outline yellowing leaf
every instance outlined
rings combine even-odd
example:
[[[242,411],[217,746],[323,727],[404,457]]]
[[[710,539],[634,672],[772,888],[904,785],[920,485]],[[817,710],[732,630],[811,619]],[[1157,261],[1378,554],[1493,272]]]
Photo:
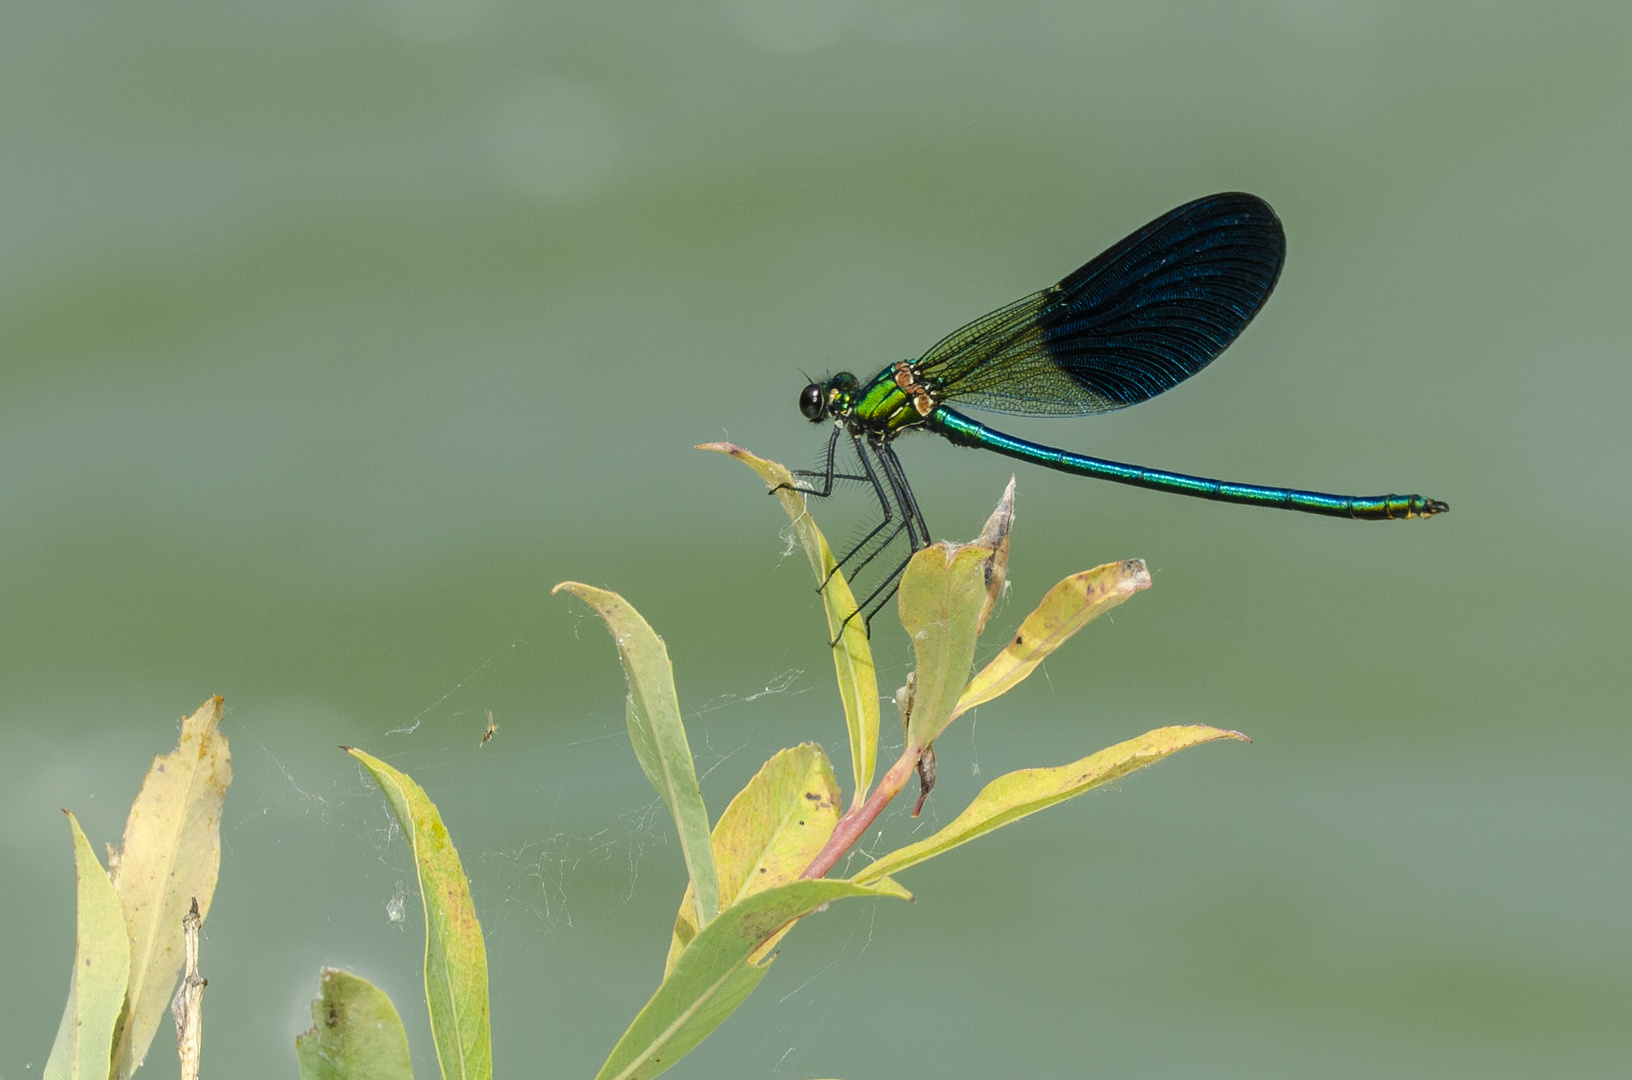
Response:
[[[588,604],[606,623],[617,645],[628,685],[626,716],[631,741],[641,766],[675,820],[683,856],[696,897],[701,921],[706,924],[719,910],[717,878],[709,840],[709,819],[697,780],[694,763],[679,709],[671,664],[664,643],[641,615],[619,594],[570,581],[558,584],[553,591],[568,590]]]
[[[910,686],[910,708],[905,712],[908,749],[927,750],[955,715],[953,708],[968,681],[976,640],[1002,589],[1006,574],[1015,482],[1012,477],[978,538],[965,545],[942,541],[914,554],[903,575],[898,594],[899,617],[913,644],[916,666]]]
[[[321,997],[312,1001],[313,1028],[296,1038],[296,1051],[301,1080],[413,1080],[405,1028],[388,996],[368,981],[341,969],[323,968],[320,979]]]
[[[808,742],[776,753],[727,807],[713,831],[712,841],[723,909],[760,892],[796,879],[820,851],[838,822],[841,798],[829,759],[818,745]],[[680,905],[665,971],[667,976],[698,931],[689,885]]]
[[[414,856],[426,917],[425,987],[433,1038],[444,1080],[490,1080],[492,1074],[487,963],[484,940],[458,854],[434,804],[411,778],[362,750],[347,747],[347,751],[366,767],[385,795]]]
[[[928,859],[1010,823],[1154,763],[1179,750],[1221,739],[1248,741],[1241,733],[1197,725],[1160,728],[1064,766],[1021,770],[1001,776],[987,785],[954,821],[930,837],[883,856],[850,879],[859,883],[870,883]]]
[[[788,515],[822,589],[834,662],[846,718],[853,766],[854,790],[851,804],[858,807],[865,799],[875,774],[880,715],[876,673],[864,621],[858,614],[853,594],[826,541],[809,512],[804,494],[786,487],[798,481],[783,465],[758,457],[728,442],[701,444],[698,448],[721,453],[747,464],[770,487]]]
[[[789,924],[826,903],[853,896],[887,896],[909,900],[911,896],[892,881],[881,881],[867,887],[843,880],[800,880],[761,892],[725,910],[700,931],[612,1051],[595,1080],[648,1080],[670,1067],[728,1017],[765,976],[770,962],[752,963],[749,959]]]
[[[1042,661],[1090,621],[1152,584],[1144,560],[1137,559],[1104,565],[1069,576],[1055,585],[1023,622],[1013,641],[967,685],[952,714],[954,718],[1005,693],[1030,675]]]
[[[987,570],[992,551],[976,544],[960,545],[942,541],[914,554],[901,580],[898,603],[901,622],[911,638],[916,660],[911,710],[908,719],[907,742],[910,747],[926,748],[945,727],[970,674],[981,613],[987,597]]]
[[[73,814],[64,811],[70,824],[77,871],[77,917],[76,948],[67,1003],[56,1040],[42,1074],[42,1080],[108,1080],[113,1033],[125,999],[130,965],[130,945],[119,897]]]
[[[116,885],[130,942],[130,963],[125,1016],[114,1037],[113,1079],[124,1080],[140,1066],[167,1008],[184,956],[183,920],[196,897],[201,915],[207,917],[219,873],[220,853],[219,824],[224,797],[232,776],[228,743],[219,731],[223,700],[214,696],[183,722],[177,751],[155,758],[127,820]]]

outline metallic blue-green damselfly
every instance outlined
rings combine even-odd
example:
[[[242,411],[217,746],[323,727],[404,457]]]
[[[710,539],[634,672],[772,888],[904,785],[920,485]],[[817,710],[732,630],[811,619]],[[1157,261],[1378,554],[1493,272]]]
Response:
[[[838,562],[847,572],[858,571],[904,534],[913,553],[930,543],[924,519],[892,444],[904,432],[927,429],[961,446],[978,447],[1060,471],[1208,499],[1362,520],[1422,519],[1448,510],[1448,504],[1418,495],[1349,496],[1215,480],[1090,457],[1031,442],[991,428],[949,406],[954,403],[1007,414],[1081,416],[1119,409],[1154,397],[1198,372],[1235,340],[1267,300],[1284,264],[1285,238],[1279,219],[1262,199],[1243,193],[1224,193],[1192,201],[1150,222],[1056,284],[1005,306],[948,335],[918,359],[891,364],[865,383],[847,371],[808,385],[800,392],[799,409],[811,422],[833,421],[824,468],[803,472],[799,491],[829,496],[837,479],[868,483],[882,507],[882,520]],[[857,608],[869,620],[892,594],[907,560],[902,560]],[[862,471],[844,474],[835,468],[841,440],[850,440]]]

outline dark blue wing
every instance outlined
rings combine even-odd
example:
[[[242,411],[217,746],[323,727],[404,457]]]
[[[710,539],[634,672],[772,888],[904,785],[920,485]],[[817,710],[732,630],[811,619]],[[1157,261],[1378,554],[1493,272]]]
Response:
[[[1051,288],[1019,300],[947,336],[919,360],[920,373],[939,384],[938,399],[1008,413],[1078,415],[1121,408],[1153,397],[1201,370],[1239,335],[1268,297],[1284,263],[1285,239],[1279,220],[1266,202],[1249,194],[1227,193],[1199,199],[1173,210],[1119,242]]]

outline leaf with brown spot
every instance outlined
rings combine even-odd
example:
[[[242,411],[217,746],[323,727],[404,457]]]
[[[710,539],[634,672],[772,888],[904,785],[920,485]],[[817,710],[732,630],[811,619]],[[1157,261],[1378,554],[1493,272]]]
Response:
[[[312,1000],[313,1027],[295,1040],[300,1080],[413,1080],[405,1028],[388,996],[363,978],[339,969],[323,968],[320,979],[322,997]]]
[[[1107,564],[1069,576],[1055,585],[1022,623],[1013,641],[967,684],[952,713],[952,719],[999,696],[1024,680],[1049,656],[1089,622],[1151,584],[1151,579],[1142,559]]]
[[[426,916],[425,988],[434,1042],[444,1080],[490,1080],[492,1072],[487,961],[483,936],[458,854],[434,804],[411,778],[362,750],[347,747],[347,752],[365,766],[385,795],[413,854]]]
[[[711,836],[722,908],[731,906],[759,892],[795,880],[820,851],[838,822],[841,797],[829,760],[819,745],[807,743],[776,753],[725,809]],[[688,884],[675,924],[665,975],[670,972],[698,930],[692,892]]]

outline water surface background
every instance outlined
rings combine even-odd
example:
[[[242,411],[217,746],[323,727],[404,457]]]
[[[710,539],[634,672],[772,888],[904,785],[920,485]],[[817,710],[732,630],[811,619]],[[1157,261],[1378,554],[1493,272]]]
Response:
[[[671,829],[626,745],[621,671],[601,625],[548,588],[565,577],[619,589],[665,636],[713,812],[778,748],[815,738],[842,760],[843,732],[817,599],[778,510],[741,466],[688,448],[721,437],[800,466],[824,440],[794,408],[805,373],[876,369],[1064,273],[1160,211],[1212,190],[1256,191],[1283,216],[1290,256],[1273,301],[1222,361],[1159,400],[1110,417],[1002,425],[1079,451],[1206,475],[1360,493],[1419,490],[1454,506],[1433,522],[1361,524],[1210,504],[1021,469],[1011,582],[988,652],[1053,580],[1100,561],[1144,556],[1156,586],[1092,627],[1020,690],[948,732],[924,822],[891,816],[878,851],[949,820],[984,782],[1012,768],[1065,762],[1156,725],[1205,722],[1243,729],[1254,744],[1206,746],[905,874],[916,904],[843,904],[799,927],[757,995],[673,1076],[1624,1077],[1632,1070],[1632,709],[1632,439],[1630,9],[1625,3],[973,3],[966,0],[747,0],[702,4],[410,0],[262,5],[19,1],[0,9],[0,952],[0,1080],[38,1075],[60,1016],[73,942],[68,806],[96,844],[116,838],[150,756],[174,746],[175,718],[221,692],[234,759],[220,886],[205,935],[206,1075],[286,1079],[322,964],[346,965],[386,987],[406,1018],[420,1075],[434,1068],[419,982],[422,922],[393,927],[385,907],[412,869],[377,790],[335,746],[355,743],[410,771],[437,800],[463,854],[488,940],[499,1075],[589,1076],[657,981],[684,872]],[[972,536],[1014,467],[923,436],[900,446],[936,534]],[[907,671],[905,636],[884,617],[874,638],[886,695]],[[148,1070],[174,1076],[171,1036],[161,1029]]]

